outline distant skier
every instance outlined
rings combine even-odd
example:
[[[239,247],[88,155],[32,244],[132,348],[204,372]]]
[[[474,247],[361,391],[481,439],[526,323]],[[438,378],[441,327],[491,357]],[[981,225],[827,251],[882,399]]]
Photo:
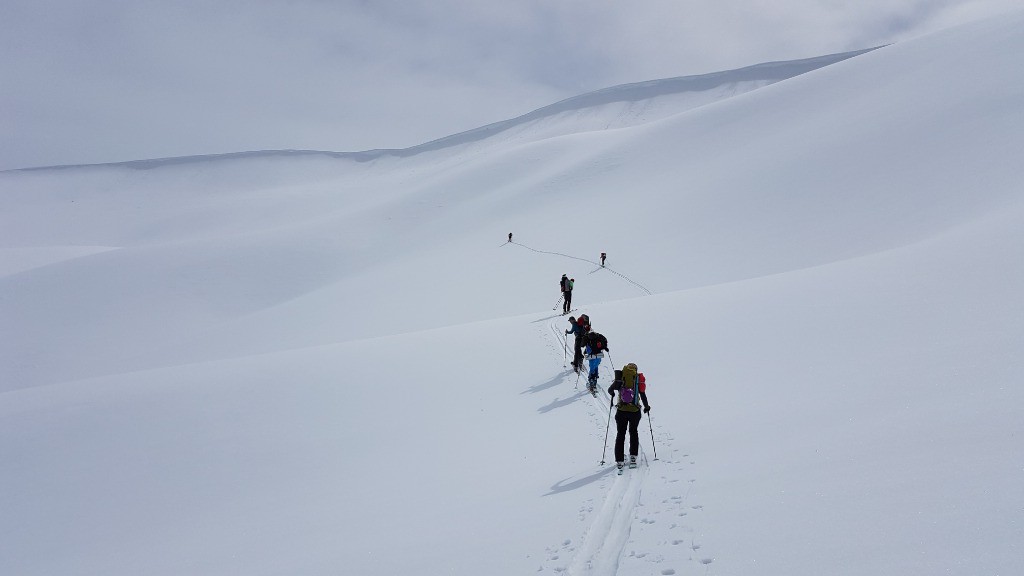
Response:
[[[596,394],[596,387],[599,376],[598,368],[604,356],[604,352],[608,350],[608,343],[606,338],[602,335],[596,332],[591,331],[584,336],[583,340],[584,348],[583,352],[589,364],[588,381],[588,388],[592,393]]]
[[[508,235],[508,242],[511,243],[512,241],[513,235],[511,231]]]
[[[565,331],[566,335],[574,334],[574,357],[572,364],[574,371],[578,374],[582,366],[583,355],[582,350],[584,336],[589,332],[590,328],[588,315],[584,314],[578,320],[570,315],[569,320],[572,326],[570,330]]]
[[[568,278],[566,274],[563,274],[560,280],[560,287],[563,297],[563,314],[567,314],[571,309],[571,302],[573,285],[573,281]]]
[[[601,267],[604,267],[605,265],[606,253],[604,252],[600,253]]]
[[[618,471],[621,475],[624,464],[624,453],[625,435],[628,427],[630,441],[629,452],[630,456],[629,467],[636,468],[636,461],[639,450],[639,440],[638,427],[641,417],[641,401],[643,406],[643,413],[648,413],[650,408],[646,394],[646,385],[644,375],[638,372],[636,364],[630,363],[624,366],[622,370],[616,370],[614,383],[607,389],[613,403],[615,391],[619,393],[619,400],[615,417],[617,429],[614,452]]]

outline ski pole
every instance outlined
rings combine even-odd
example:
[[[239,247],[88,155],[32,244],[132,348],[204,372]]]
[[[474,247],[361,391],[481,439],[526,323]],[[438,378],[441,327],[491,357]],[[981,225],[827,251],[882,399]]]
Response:
[[[567,354],[567,337],[563,338],[563,370],[566,366]]]
[[[606,433],[600,465],[604,466],[607,446],[608,433],[610,428],[611,411],[614,406],[614,398],[613,396],[610,402],[609,411],[607,419],[606,429]]]
[[[653,431],[653,427],[651,423],[651,418],[649,412],[647,414],[648,417],[649,427],[651,434],[652,442],[652,446],[654,453],[654,460],[657,461],[658,459],[656,451],[656,447],[654,439]]]
[[[558,307],[558,305],[562,300],[564,296],[560,296],[552,310],[556,310]]]

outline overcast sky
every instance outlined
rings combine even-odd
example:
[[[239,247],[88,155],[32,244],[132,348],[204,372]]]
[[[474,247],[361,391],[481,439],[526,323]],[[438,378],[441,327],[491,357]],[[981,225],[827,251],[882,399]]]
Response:
[[[846,51],[897,41],[1017,7],[1018,0],[603,0],[1,0],[0,13],[0,169],[285,148],[348,151],[406,147],[516,116],[580,93],[624,83],[726,70],[767,61],[794,59]]]

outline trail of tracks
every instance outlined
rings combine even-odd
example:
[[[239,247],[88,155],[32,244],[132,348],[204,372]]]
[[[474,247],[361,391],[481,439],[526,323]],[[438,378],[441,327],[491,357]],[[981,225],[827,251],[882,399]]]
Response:
[[[591,260],[558,252],[548,251],[536,249],[517,242],[510,241],[503,245],[513,244],[537,253],[559,256],[589,263],[618,276],[643,291],[649,295],[653,294],[650,290],[625,275]]]
[[[652,574],[670,576],[710,576],[715,558],[705,549],[701,539],[706,511],[693,489],[697,481],[694,459],[688,454],[676,449],[668,432],[651,427],[652,443],[657,435],[659,460],[655,462],[648,459],[642,432],[637,469],[626,470],[621,477],[614,474],[614,453],[607,452],[603,459],[609,463],[592,471],[580,471],[573,477],[578,484],[599,481],[603,488],[593,497],[582,503],[579,520],[585,523],[582,531],[547,549],[548,559],[540,568],[540,572],[572,576],[646,576]],[[601,377],[597,397],[591,397],[581,389],[571,402],[585,406],[592,418],[595,438],[605,439],[605,451],[612,449],[614,433],[605,436],[612,416],[611,400],[605,389],[613,377],[613,363],[609,357],[600,367]],[[538,320],[548,324],[555,342],[562,348],[566,367],[572,354],[561,323],[565,317],[561,315]],[[581,384],[571,371],[562,378],[566,384]]]
[[[611,487],[593,518],[565,571],[569,576],[613,576],[617,573],[619,564],[630,535],[643,488],[649,473],[646,456],[641,446],[640,466],[613,478]],[[611,399],[604,390],[599,388],[598,396],[589,399],[595,408],[595,416],[599,415],[606,426],[610,424],[605,419],[611,416],[610,405]],[[564,334],[553,322],[550,327],[557,340],[563,345],[563,349],[568,348]],[[614,457],[609,453],[607,466],[614,466]],[[603,371],[610,371],[610,366]]]

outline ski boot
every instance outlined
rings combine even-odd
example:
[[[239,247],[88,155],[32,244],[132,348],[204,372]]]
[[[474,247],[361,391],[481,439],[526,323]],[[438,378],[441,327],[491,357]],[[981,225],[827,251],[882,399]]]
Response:
[[[635,455],[630,455],[629,459],[629,463],[628,465],[630,469],[633,469],[637,468],[637,456]]]
[[[624,463],[620,461],[616,462],[617,472],[618,475],[622,475],[623,471]]]

